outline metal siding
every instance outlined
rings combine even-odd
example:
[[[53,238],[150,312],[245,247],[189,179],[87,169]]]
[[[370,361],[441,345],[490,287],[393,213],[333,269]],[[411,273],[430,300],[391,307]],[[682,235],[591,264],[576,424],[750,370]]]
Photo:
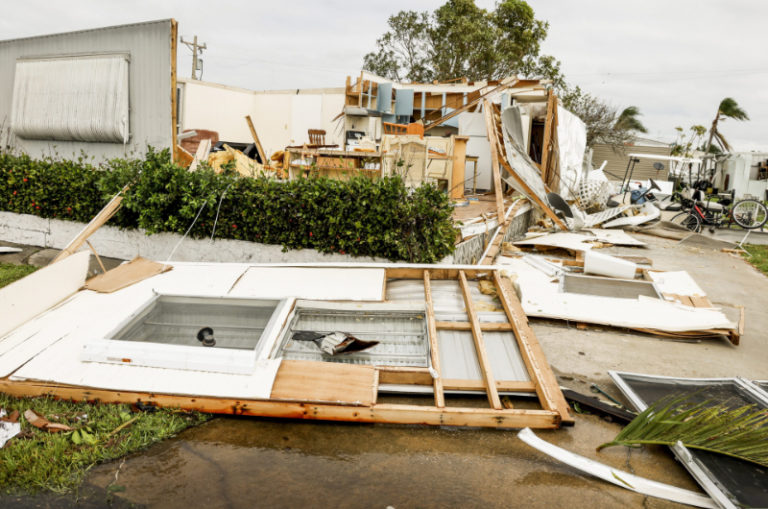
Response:
[[[98,162],[111,158],[129,155],[139,156],[144,154],[148,145],[159,149],[171,148],[173,135],[171,103],[171,19],[151,22],[6,41],[0,41],[0,125],[4,129],[0,142],[6,143],[10,120],[16,59],[46,56],[125,52],[130,53],[129,80],[129,94],[131,138],[127,144],[83,142],[25,140],[11,136],[11,145],[35,157],[46,155],[65,157],[78,156],[81,150]]]
[[[471,332],[461,331],[438,330],[438,340],[442,377],[447,378],[482,380],[482,377]],[[497,380],[512,381],[531,381],[519,351],[513,332],[484,332],[483,336],[494,376]],[[431,286],[436,321],[468,322],[463,297],[457,280],[431,280]],[[507,318],[496,298],[480,292],[476,281],[468,281],[472,300],[478,312],[478,318],[481,323],[506,323]],[[390,280],[387,285],[387,302],[424,302],[424,290],[423,283],[417,280]]]
[[[604,161],[608,161],[605,169],[607,177],[611,180],[621,180],[627,168],[630,153],[651,154],[669,156],[672,150],[668,147],[627,146],[622,150],[615,151],[610,145],[602,144],[596,144],[593,148],[592,162],[595,168],[600,167]],[[631,180],[646,180],[650,178],[657,180],[667,180],[669,169],[669,161],[660,161],[664,166],[664,170],[658,171],[653,168],[654,160],[643,158],[635,165]]]

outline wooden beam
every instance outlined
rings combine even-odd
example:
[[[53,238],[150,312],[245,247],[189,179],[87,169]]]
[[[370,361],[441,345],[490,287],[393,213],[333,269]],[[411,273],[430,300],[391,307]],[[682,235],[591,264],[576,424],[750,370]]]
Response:
[[[554,119],[553,104],[553,94],[552,90],[548,90],[547,95],[547,107],[542,148],[542,158],[540,167],[541,171],[541,177],[544,183],[548,182],[547,176],[548,172],[548,164],[550,156],[550,148],[552,124]]]
[[[464,136],[456,136],[452,136],[453,141],[452,162],[452,167],[450,187],[450,197],[453,199],[464,199],[466,156],[466,147],[470,137]]]
[[[503,83],[488,91],[481,94],[474,99],[466,104],[439,118],[424,127],[425,133],[431,129],[464,112],[469,110],[478,104],[483,100],[489,97],[491,97],[504,90],[513,86],[516,83],[509,83],[505,84]]]
[[[493,117],[493,110],[490,101],[484,98],[483,103],[484,114],[489,141],[491,157],[491,162],[493,181],[496,202],[497,216],[498,222],[500,226],[504,223],[504,208],[502,184],[499,164],[498,141],[496,135],[496,129]]]
[[[435,406],[441,408],[445,406],[445,402],[441,377],[440,361],[439,352],[437,331],[435,322],[433,301],[431,291],[430,275],[429,270],[423,270],[423,280],[425,296],[426,320],[427,320],[430,350],[430,356],[432,367],[437,375],[433,381],[435,401]]]
[[[443,379],[443,385],[445,390],[478,391],[485,391],[486,386],[484,380],[454,379]],[[496,381],[496,387],[498,391],[513,392],[535,392],[535,383],[528,381]]]
[[[473,303],[469,286],[464,271],[459,271],[459,281],[463,295],[467,314],[471,325],[471,329],[481,373],[485,382],[487,395],[492,408],[497,409],[502,408],[492,371],[483,340],[481,327]]]
[[[423,279],[424,268],[402,267],[386,268],[387,279]],[[437,268],[435,269],[429,269],[431,280],[453,280],[458,279],[459,269],[451,268]],[[476,269],[465,269],[464,272],[468,278],[475,278],[482,275],[488,275],[492,270],[486,268],[484,269],[479,267]]]
[[[252,121],[250,115],[246,115],[245,118],[258,153],[261,159],[261,163],[266,166],[269,162],[266,154],[260,142],[260,140],[254,126]]]
[[[382,384],[409,385],[433,385],[436,383],[428,371],[422,372],[393,371],[379,370],[379,383]]]
[[[177,77],[177,56],[178,34],[178,24],[175,19],[171,19],[170,61],[171,85],[171,108],[172,136],[171,157],[173,162],[177,160],[177,143],[178,117],[177,112],[178,108]]]
[[[435,323],[438,330],[470,331],[471,331],[472,324],[468,322],[449,322],[439,321]],[[505,322],[503,323],[489,323],[480,323],[480,327],[482,331],[492,332],[507,331],[512,331],[514,330],[511,324]]]
[[[520,409],[502,410],[454,407],[450,408],[429,407],[414,405],[376,404],[369,407],[293,402],[171,395],[125,391],[114,391],[56,384],[2,379],[0,383],[0,391],[15,397],[26,397],[48,395],[62,399],[78,401],[98,401],[102,403],[118,403],[129,404],[139,402],[167,407],[221,414],[242,415],[317,420],[430,425],[441,426],[475,426],[495,428],[519,428],[526,427],[546,429],[554,429],[560,425],[560,417],[557,412],[545,410],[526,410]]]
[[[530,377],[536,385],[536,391],[543,408],[557,412],[564,423],[574,423],[573,418],[570,413],[570,408],[563,395],[554,374],[551,369],[532,329],[529,324],[520,302],[510,280],[502,276],[498,271],[493,271],[493,277],[499,299],[510,322],[514,327],[520,353]]]
[[[64,249],[50,262],[53,263],[65,258],[76,252],[86,241],[95,232],[104,224],[119,210],[123,198],[122,194],[129,188],[127,184],[123,189],[114,196],[96,215]]]
[[[188,168],[188,171],[196,171],[199,163],[203,162],[207,163],[210,152],[211,146],[211,140],[206,138],[200,141],[197,148],[194,158],[192,162]]]
[[[513,178],[523,193],[535,202],[556,225],[566,231],[570,230],[567,226],[555,213],[546,202],[545,202],[531,190],[531,189],[514,171],[506,160],[500,159],[501,164]]]

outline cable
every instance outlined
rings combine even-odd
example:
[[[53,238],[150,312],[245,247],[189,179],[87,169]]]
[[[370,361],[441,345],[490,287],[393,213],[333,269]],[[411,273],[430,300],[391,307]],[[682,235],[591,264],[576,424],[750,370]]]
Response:
[[[230,187],[234,184],[233,180],[227,187],[222,194],[218,205],[212,232],[210,239],[210,243],[213,243],[218,219],[222,203],[225,196]]]
[[[166,261],[171,261],[172,257],[175,253],[177,249],[185,239],[190,232],[203,210],[207,204],[207,202],[204,202],[194,219],[185,233],[181,239],[180,239],[166,259]]]

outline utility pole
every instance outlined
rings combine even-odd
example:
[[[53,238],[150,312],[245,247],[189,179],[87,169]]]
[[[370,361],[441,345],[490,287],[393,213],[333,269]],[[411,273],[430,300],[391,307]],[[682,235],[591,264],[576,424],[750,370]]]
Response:
[[[192,70],[191,77],[196,80],[200,78],[197,77],[197,71],[201,70],[200,77],[202,77],[202,59],[199,59],[198,55],[203,53],[201,52],[207,48],[205,43],[198,44],[198,39],[196,35],[195,35],[192,42],[184,41],[183,37],[181,38],[181,42],[189,47],[192,51],[193,56],[192,61]]]

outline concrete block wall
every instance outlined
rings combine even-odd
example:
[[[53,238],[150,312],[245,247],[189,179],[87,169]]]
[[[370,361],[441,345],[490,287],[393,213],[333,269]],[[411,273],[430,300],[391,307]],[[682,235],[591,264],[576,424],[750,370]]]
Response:
[[[275,263],[325,262],[332,263],[387,263],[387,259],[375,257],[355,257],[335,253],[327,254],[310,249],[283,251],[282,246],[262,244],[236,240],[224,239],[214,240],[185,238],[174,253],[172,261],[230,262]],[[179,234],[167,233],[148,235],[142,230],[125,230],[104,224],[89,240],[99,255],[109,257],[129,260],[137,256],[155,260],[166,261],[183,236]],[[14,243],[59,249],[63,248],[86,226],[82,223],[42,218],[36,216],[6,212],[0,212],[0,240]],[[450,257],[442,262],[450,263]]]

